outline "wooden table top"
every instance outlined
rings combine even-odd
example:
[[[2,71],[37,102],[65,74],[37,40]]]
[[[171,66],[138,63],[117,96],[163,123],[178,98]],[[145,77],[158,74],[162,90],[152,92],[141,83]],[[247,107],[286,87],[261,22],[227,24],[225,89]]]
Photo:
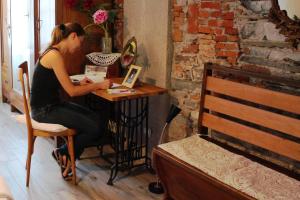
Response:
[[[106,91],[108,90],[98,90],[92,93],[100,97],[110,101],[119,101],[129,99],[133,99],[142,97],[158,95],[166,93],[168,90],[164,88],[161,88],[156,86],[141,82],[142,83],[138,86],[136,86],[133,88],[135,92],[132,93],[110,94]],[[121,84],[123,80],[123,78],[112,78],[113,83],[116,83]],[[125,88],[127,87],[121,86],[117,88]]]

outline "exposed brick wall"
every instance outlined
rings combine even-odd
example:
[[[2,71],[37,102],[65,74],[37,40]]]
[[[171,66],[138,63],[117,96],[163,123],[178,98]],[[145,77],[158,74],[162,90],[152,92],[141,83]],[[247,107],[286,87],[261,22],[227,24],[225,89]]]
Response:
[[[186,6],[182,5],[178,5],[176,1],[174,1],[174,13],[173,24],[177,24],[174,27],[174,41],[179,42],[183,40],[182,37],[175,38],[175,37],[179,35],[183,36],[183,33],[198,35],[201,34],[210,35],[209,40],[213,41],[199,41],[207,45],[214,45],[214,55],[210,54],[210,57],[213,57],[217,59],[225,59],[229,64],[236,65],[239,52],[238,39],[238,29],[234,25],[235,9],[231,6],[230,1],[202,1],[198,3],[193,3]],[[184,53],[198,53],[199,49],[199,43],[194,42],[188,43],[186,47],[181,51]],[[184,25],[183,21],[186,21],[186,30],[181,26],[181,31],[179,26],[177,25]],[[183,13],[183,10],[186,10],[186,13]],[[204,39],[207,40],[208,38]]]
[[[197,123],[202,75],[204,63],[209,62],[214,62],[229,65],[237,65],[237,60],[240,54],[238,30],[235,24],[235,4],[232,4],[233,1],[208,0],[204,1],[173,0],[172,15],[172,35],[174,50],[172,69],[172,90],[171,94],[175,102],[183,109],[181,117],[187,119],[178,121],[186,124],[186,130],[191,132],[182,134],[185,135],[197,132]]]
[[[292,79],[300,80],[300,50],[294,49],[291,43],[287,42],[285,36],[282,35],[273,23],[268,20],[268,15],[272,0],[173,0],[172,17],[173,57],[172,61],[171,88],[171,94],[173,102],[179,105],[182,109],[181,114],[172,122],[169,133],[168,140],[170,141],[179,139],[198,132],[197,131],[201,85],[204,63],[208,62],[212,62],[236,68],[241,68],[245,70]],[[255,147],[245,143],[227,138],[223,135],[213,133],[213,137],[224,140],[228,143],[239,146],[242,150],[247,145],[247,151],[296,171],[300,172],[300,163],[288,159]],[[300,94],[300,87],[293,88],[268,82],[259,82],[259,80],[251,80],[254,84],[279,90],[288,90],[288,92]],[[240,81],[244,77],[237,77]]]
[[[285,42],[285,38],[268,19],[268,13],[271,6],[271,0],[257,0],[253,1],[239,0],[172,0],[172,29],[173,51],[171,81],[172,88],[171,93],[173,101],[179,105],[183,110],[177,123],[182,123],[179,127],[185,127],[182,132],[182,137],[197,132],[197,124],[202,76],[203,67],[205,62],[212,62],[237,68],[241,68],[251,71],[296,79],[300,79],[300,51],[293,49],[290,43]]]
[[[192,134],[197,133],[198,116],[201,86],[204,63],[208,62],[212,62],[236,68],[241,68],[250,71],[266,74],[280,76],[300,80],[300,51],[292,48],[291,43],[285,42],[286,38],[280,34],[275,25],[268,21],[268,14],[271,7],[271,0],[172,0],[171,20],[172,42],[173,48],[171,80],[171,87],[170,94],[173,102],[181,108],[182,112],[172,121],[167,138],[168,141],[176,140]],[[123,0],[113,0],[123,8]],[[122,8],[119,15],[120,22],[123,27]],[[293,88],[288,89],[300,94],[300,91]],[[285,89],[277,85],[273,86],[280,90]],[[241,76],[239,80],[246,81]],[[272,159],[277,156],[273,157],[267,154]],[[223,136],[216,136],[222,139]],[[294,164],[290,163],[289,168]]]

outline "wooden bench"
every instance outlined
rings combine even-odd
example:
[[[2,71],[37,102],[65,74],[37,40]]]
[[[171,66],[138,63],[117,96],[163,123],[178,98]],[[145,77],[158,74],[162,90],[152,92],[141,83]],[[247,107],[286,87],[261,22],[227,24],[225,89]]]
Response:
[[[260,158],[249,154],[248,147],[253,146],[269,151],[276,155],[282,156],[296,163],[300,161],[300,96],[290,94],[272,90],[236,81],[222,78],[222,74],[227,76],[243,76],[250,81],[261,79],[265,83],[278,82],[300,88],[300,82],[281,79],[224,67],[212,64],[206,64],[203,77],[199,118],[199,132],[201,137],[197,135],[186,139],[160,145],[153,150],[153,159],[157,173],[165,189],[165,199],[187,200],[198,199],[217,199],[228,200],[237,199],[242,200],[247,199],[273,199],[285,197],[291,199],[300,199],[300,182],[299,174],[276,165]],[[243,146],[236,145],[245,150],[229,147],[226,142],[221,142],[212,137],[211,131],[225,136],[224,138],[238,139]]]

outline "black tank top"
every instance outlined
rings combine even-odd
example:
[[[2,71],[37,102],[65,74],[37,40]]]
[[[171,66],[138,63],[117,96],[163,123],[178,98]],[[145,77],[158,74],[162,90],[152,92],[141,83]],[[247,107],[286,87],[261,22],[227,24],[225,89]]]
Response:
[[[30,103],[32,110],[44,107],[48,105],[51,105],[60,103],[60,101],[59,90],[61,86],[55,74],[53,69],[50,69],[45,67],[40,63],[40,59],[47,53],[51,50],[53,49],[59,51],[58,49],[54,47],[50,47],[41,55],[36,65],[33,76],[31,90],[31,94]]]

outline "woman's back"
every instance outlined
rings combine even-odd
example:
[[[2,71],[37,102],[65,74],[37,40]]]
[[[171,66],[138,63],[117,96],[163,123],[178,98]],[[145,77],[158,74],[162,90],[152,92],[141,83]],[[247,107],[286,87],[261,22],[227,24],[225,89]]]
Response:
[[[48,49],[47,49],[43,55],[40,58],[36,65],[36,67],[33,76],[32,82],[31,93],[30,104],[32,109],[36,109],[47,106],[47,105],[51,105],[60,103],[59,92],[59,90],[61,86],[54,72],[54,70],[46,67],[41,64],[40,59],[51,50],[56,50],[58,49],[52,47]]]

